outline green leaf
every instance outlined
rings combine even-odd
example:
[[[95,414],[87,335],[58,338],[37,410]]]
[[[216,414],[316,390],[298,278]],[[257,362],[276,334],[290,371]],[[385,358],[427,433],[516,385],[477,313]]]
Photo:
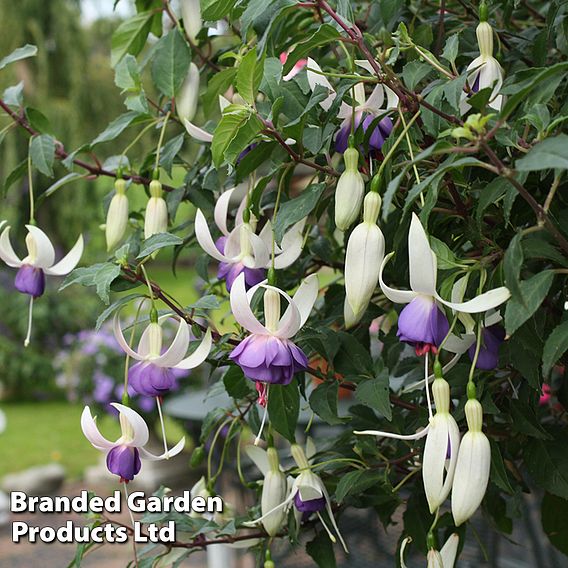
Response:
[[[326,183],[321,183],[313,184],[304,189],[299,196],[291,200],[281,204],[274,223],[274,230],[276,242],[280,243],[287,229],[308,215],[313,211],[326,187]]]
[[[344,375],[359,375],[366,376],[370,378],[374,376],[373,367],[373,362],[368,350],[358,340],[354,335],[344,332],[338,332],[341,345],[335,358],[334,363],[336,371]]]
[[[220,305],[218,298],[213,294],[208,294],[201,297],[195,302],[187,306],[188,310],[189,309],[214,310],[219,309]]]
[[[153,58],[151,73],[153,81],[156,86],[163,95],[169,98],[173,98],[177,93],[186,78],[191,60],[191,55],[190,48],[178,29],[174,28],[165,36],[160,39],[156,45]]]
[[[55,155],[55,151],[56,147],[54,138],[47,134],[41,134],[32,138],[30,146],[30,157],[33,165],[42,173],[50,177],[53,177],[53,166]]]
[[[5,57],[0,60],[0,70],[4,69],[8,65],[14,62],[24,59],[36,56],[38,50],[36,46],[31,44],[27,44],[24,46],[16,49],[11,53]]]
[[[504,264],[505,284],[511,292],[513,298],[519,302],[523,302],[523,297],[520,285],[520,271],[524,260],[523,249],[521,245],[522,233],[519,231],[511,241],[504,257]]]
[[[117,87],[121,88],[123,92],[136,93],[141,92],[142,84],[139,65],[135,57],[128,53],[115,67],[115,83]]]
[[[44,199],[50,196],[63,186],[69,183],[78,179],[83,179],[84,175],[77,172],[71,172],[58,180],[54,183],[38,197],[38,204]]]
[[[458,55],[459,51],[459,34],[452,34],[446,41],[445,46],[441,56],[442,57],[451,63],[454,63]]]
[[[514,426],[517,431],[531,437],[541,439],[550,439],[550,435],[544,429],[540,424],[532,408],[527,404],[519,400],[513,399],[510,401],[509,410]]]
[[[295,443],[295,431],[299,415],[300,403],[300,397],[297,383],[295,381],[288,385],[282,385],[272,384],[269,388],[269,398],[268,411],[271,424],[277,431],[289,441]]]
[[[331,425],[338,425],[346,421],[338,416],[338,395],[339,385],[337,381],[321,383],[312,393],[309,398],[309,403],[312,410],[326,422]]]
[[[543,375],[548,375],[554,365],[564,354],[568,348],[568,320],[565,320],[552,331],[545,343],[543,353]]]
[[[201,0],[202,16],[204,20],[217,20],[222,18],[229,13],[235,4],[234,0]]]
[[[565,519],[568,519],[568,501],[552,494],[546,493],[542,501],[541,510],[541,514],[542,526],[550,541],[556,548],[564,554],[568,556],[568,524]]]
[[[11,186],[23,177],[27,173],[28,165],[28,161],[29,160],[25,159],[17,165],[10,173],[6,178],[2,188],[2,196],[4,197]]]
[[[338,504],[342,503],[346,496],[353,493],[361,493],[370,488],[381,483],[384,477],[380,472],[365,470],[356,470],[341,476],[335,492],[335,497]]]
[[[97,319],[95,329],[97,331],[99,331],[102,325],[112,314],[120,309],[124,306],[138,298],[144,297],[142,294],[134,293],[122,297],[115,301],[102,312]]]
[[[512,495],[514,491],[510,483],[502,456],[498,445],[494,440],[490,439],[491,451],[491,463],[490,480],[494,483],[501,489]]]
[[[296,47],[288,56],[284,66],[284,76],[291,71],[291,70],[298,61],[307,57],[315,48],[333,43],[340,35],[337,29],[328,24],[322,24],[315,33],[310,36],[306,41],[299,43]]]
[[[568,446],[564,440],[560,440],[549,442],[536,439],[530,439],[525,445],[523,449],[523,455],[526,467],[530,475],[538,485],[550,493],[555,495],[564,499],[568,499]]]
[[[250,380],[246,379],[241,368],[236,365],[234,365],[229,367],[229,368],[223,377],[223,383],[228,395],[236,400],[242,399],[254,393],[254,389],[252,387],[252,383]]]
[[[256,49],[251,49],[242,59],[237,70],[236,81],[236,87],[238,92],[247,103],[254,104],[259,86],[262,79],[264,62],[263,61],[257,62],[257,54]]]
[[[112,36],[111,47],[111,66],[114,67],[129,53],[135,56],[139,54],[145,46],[147,37],[150,32],[154,15],[154,11],[141,12],[121,23]]]
[[[525,100],[530,92],[538,86],[553,79],[555,75],[564,76],[568,71],[568,62],[563,62],[552,66],[543,68],[533,68],[520,72],[513,76],[505,87],[501,89],[501,93],[505,95],[509,95],[501,112],[501,119],[503,120],[509,116],[517,106]]]
[[[355,394],[355,398],[363,404],[377,411],[389,421],[392,419],[392,410],[390,402],[389,375],[388,370],[384,369],[376,378],[364,381],[358,384]]]
[[[568,169],[568,135],[561,134],[555,137],[546,139],[535,146],[523,157],[516,161],[515,168],[519,171],[537,171],[551,169]]]
[[[231,105],[226,108],[222,118],[215,130],[211,147],[212,156],[214,164],[218,168],[226,161],[231,164],[258,133],[261,128],[260,121],[245,108],[237,105]]]
[[[405,65],[402,72],[402,76],[405,84],[409,89],[414,90],[421,80],[425,78],[432,71],[432,67],[428,64],[418,60],[414,60]]]
[[[180,151],[185,141],[185,134],[182,133],[168,141],[162,148],[160,156],[160,166],[167,172],[170,177],[172,176],[172,169],[174,160]]]
[[[108,305],[110,301],[110,287],[112,283],[120,274],[120,266],[116,264],[105,263],[105,265],[98,270],[94,277],[94,282],[97,293],[103,302]]]
[[[134,111],[130,111],[125,113],[114,120],[107,126],[105,130],[96,137],[91,144],[92,147],[100,143],[110,141],[116,138],[138,118],[141,117],[140,113]]]
[[[546,270],[520,283],[521,301],[514,297],[508,301],[505,313],[505,326],[508,334],[511,335],[525,323],[536,311],[542,303],[548,292],[554,278],[554,272],[551,270]]]
[[[151,236],[142,243],[140,252],[137,257],[137,259],[141,259],[147,257],[157,250],[171,246],[175,246],[183,244],[183,239],[175,235],[168,233],[160,233]]]
[[[325,531],[321,531],[313,540],[307,543],[306,547],[306,551],[315,562],[319,568],[335,568],[337,567],[334,550],[331,540]]]

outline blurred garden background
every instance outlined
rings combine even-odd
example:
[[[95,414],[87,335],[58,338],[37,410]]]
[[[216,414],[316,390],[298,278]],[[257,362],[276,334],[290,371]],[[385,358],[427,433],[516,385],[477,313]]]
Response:
[[[0,437],[0,476],[50,462],[63,464],[69,479],[79,479],[87,466],[95,464],[101,457],[83,437],[79,425],[81,411],[85,403],[96,404],[104,411],[105,401],[118,397],[124,362],[107,327],[96,333],[94,327],[101,305],[99,299],[88,290],[74,286],[58,294],[57,289],[61,282],[50,281],[46,294],[34,309],[34,339],[23,355],[28,299],[13,289],[13,273],[2,264],[0,268],[0,295],[2,306],[0,321],[0,406],[7,418],[6,430]],[[6,96],[23,88],[24,98],[38,111],[30,110],[27,117],[31,123],[49,123],[49,130],[70,152],[93,138],[104,129],[109,120],[125,111],[109,62],[112,32],[124,17],[134,13],[133,2],[122,0],[116,4],[110,0],[25,0],[16,3],[0,0],[0,58],[27,43],[38,46],[38,57],[18,62],[0,73],[0,91]],[[103,199],[113,188],[113,180],[101,178],[96,180],[78,179],[53,194],[41,206],[37,220],[61,252],[73,245],[79,233],[83,233],[87,243],[84,261],[90,264],[104,259],[104,232],[97,227],[104,222]],[[4,114],[0,119],[0,191],[7,196],[0,202],[0,218],[8,219],[16,235],[23,236],[28,214],[28,182],[26,174],[13,180],[26,162],[26,139]],[[177,278],[171,273],[171,260],[164,256],[150,270],[171,294],[187,305],[198,297],[198,287],[190,258],[181,258]],[[133,138],[129,137],[100,145],[100,160],[120,155]],[[57,163],[54,179],[34,174],[34,188],[38,196],[68,172]],[[158,133],[150,131],[128,152],[131,156],[155,146]],[[103,428],[111,437],[119,432],[115,418],[103,420]],[[143,210],[146,198],[141,191],[132,196],[131,208]],[[180,185],[184,176],[174,169],[168,183]],[[178,433],[172,425],[172,437]],[[184,215],[183,204],[178,215]]]

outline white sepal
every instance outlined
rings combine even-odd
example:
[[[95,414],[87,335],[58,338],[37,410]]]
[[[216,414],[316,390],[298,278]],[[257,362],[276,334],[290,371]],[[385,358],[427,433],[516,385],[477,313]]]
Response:
[[[168,215],[166,201],[161,197],[151,197],[148,202],[145,216],[144,235],[146,239],[155,234],[167,232],[168,224]]]
[[[473,399],[466,402],[465,411],[469,429],[461,441],[452,489],[452,513],[456,526],[460,526],[472,516],[481,504],[488,485],[491,460],[491,452],[489,440],[481,430],[483,413],[481,405],[477,400]]]

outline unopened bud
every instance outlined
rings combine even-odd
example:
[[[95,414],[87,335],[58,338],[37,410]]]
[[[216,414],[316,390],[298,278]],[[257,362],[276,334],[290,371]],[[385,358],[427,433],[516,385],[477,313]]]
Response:
[[[154,197],[154,196],[149,199],[146,210],[145,219],[144,234],[146,239],[155,234],[167,232],[168,224],[168,215],[166,201],[161,197]]]
[[[176,98],[176,110],[178,117],[182,120],[193,120],[196,113],[199,93],[200,76],[198,68],[192,61],[189,66],[188,74],[180,89],[179,93]]]
[[[335,221],[336,225],[340,230],[345,231],[356,221],[359,215],[364,193],[364,180],[358,169],[359,152],[354,148],[349,148],[344,152],[345,170],[341,175],[336,186],[335,201]]]
[[[128,199],[125,193],[126,187],[126,182],[122,179],[117,179],[115,183],[115,188],[116,192],[111,200],[107,214],[105,233],[107,248],[108,251],[113,250],[121,241],[125,234],[128,222],[128,212],[129,208]]]
[[[189,39],[193,42],[195,42],[196,37],[201,30],[203,22],[202,23],[200,0],[181,0],[181,7],[184,29]]]

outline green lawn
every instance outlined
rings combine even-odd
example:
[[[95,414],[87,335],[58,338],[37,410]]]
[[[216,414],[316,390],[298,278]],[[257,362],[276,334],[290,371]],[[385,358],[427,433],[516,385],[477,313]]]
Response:
[[[68,478],[75,479],[80,478],[87,466],[96,464],[101,453],[94,449],[82,434],[80,423],[80,417],[84,406],[61,402],[26,402],[24,403],[1,403],[0,407],[7,416],[7,428],[0,436],[0,478],[7,473],[23,470],[27,468],[52,462],[61,463],[66,469]],[[113,440],[120,436],[120,429],[117,420],[110,416],[103,416],[99,426],[104,436]],[[169,439],[177,442],[182,434],[180,426],[166,418],[166,426]],[[188,439],[185,447],[191,447]]]

